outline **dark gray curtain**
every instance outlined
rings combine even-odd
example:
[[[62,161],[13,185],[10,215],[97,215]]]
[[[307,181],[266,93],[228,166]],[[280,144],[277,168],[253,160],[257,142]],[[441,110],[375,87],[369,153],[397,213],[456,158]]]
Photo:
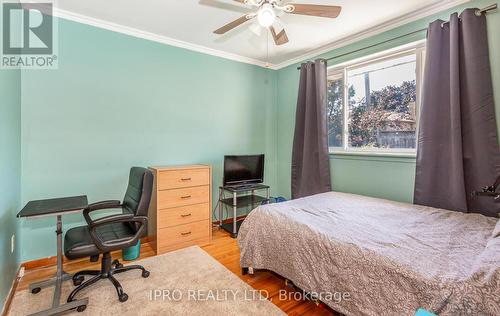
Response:
[[[291,181],[292,199],[329,191],[331,190],[328,143],[326,109],[327,101],[327,66],[325,60],[317,60],[313,62],[301,64],[300,81],[296,112],[296,119],[293,146],[292,158]]]
[[[459,17],[456,13],[451,15],[449,24],[439,20],[429,25],[422,102],[419,130],[414,203],[464,212],[476,212],[495,217],[500,208],[500,204],[488,198],[473,198],[471,192],[492,184],[500,173],[500,153],[495,116],[486,27],[485,15],[477,16],[474,9],[467,9]]]

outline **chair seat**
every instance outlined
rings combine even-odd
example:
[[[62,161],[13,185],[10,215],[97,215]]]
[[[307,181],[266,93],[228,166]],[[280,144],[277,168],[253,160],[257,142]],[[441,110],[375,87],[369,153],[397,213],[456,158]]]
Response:
[[[79,226],[68,230],[65,235],[64,242],[64,248],[65,256],[69,259],[75,259],[79,258],[99,255],[100,251],[96,246],[91,238],[88,226]],[[133,238],[135,233],[128,223],[113,223],[108,225],[102,226],[96,229],[98,235],[104,242],[109,241],[118,242]],[[122,249],[118,247],[117,249]]]

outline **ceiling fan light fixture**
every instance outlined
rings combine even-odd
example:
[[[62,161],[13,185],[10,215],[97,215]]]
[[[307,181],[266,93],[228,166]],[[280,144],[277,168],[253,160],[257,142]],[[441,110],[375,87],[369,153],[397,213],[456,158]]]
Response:
[[[270,27],[274,22],[276,18],[276,14],[273,9],[272,5],[266,3],[259,9],[257,17],[259,24],[264,27]]]
[[[306,4],[289,3],[285,0],[232,0],[255,8],[251,12],[241,17],[222,26],[214,31],[215,34],[224,34],[245,23],[253,19],[253,23],[249,28],[254,34],[259,35],[263,29],[267,35],[271,33],[275,45],[280,46],[289,42],[287,34],[280,20],[281,16],[286,13],[298,15],[315,16],[325,18],[334,18],[338,17],[343,7],[332,5]]]

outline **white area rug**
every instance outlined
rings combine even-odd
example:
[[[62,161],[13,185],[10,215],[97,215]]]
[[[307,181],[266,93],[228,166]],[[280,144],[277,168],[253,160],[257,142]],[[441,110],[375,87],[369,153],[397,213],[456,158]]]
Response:
[[[198,247],[194,246],[158,256],[147,258],[133,263],[142,265],[151,273],[149,278],[142,278],[140,270],[127,272],[115,275],[129,297],[128,301],[120,304],[114,287],[109,280],[101,280],[78,294],[77,298],[89,297],[89,304],[83,313],[71,312],[72,315],[249,315],[285,315],[282,311],[251,287]],[[50,307],[52,300],[53,288],[48,288],[35,295],[26,290],[16,293],[10,311],[10,315],[26,315]],[[65,281],[61,300],[65,301],[70,292],[74,288],[71,281]]]

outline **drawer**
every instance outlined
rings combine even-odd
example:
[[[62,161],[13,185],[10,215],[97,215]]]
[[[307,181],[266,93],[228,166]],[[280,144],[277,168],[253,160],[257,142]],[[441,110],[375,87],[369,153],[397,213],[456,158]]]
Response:
[[[163,248],[180,244],[191,241],[198,240],[209,240],[209,230],[210,228],[209,219],[200,221],[187,224],[180,225],[172,227],[164,228],[158,230],[158,248]]]
[[[207,185],[210,183],[210,173],[208,168],[202,168],[198,169],[190,169],[168,170],[160,171],[158,178],[158,189],[162,190],[180,188]]]
[[[209,219],[209,206],[207,202],[202,204],[198,204],[178,207],[159,210],[158,212],[157,227],[160,228],[170,227],[189,223]]]
[[[175,207],[196,204],[205,203],[209,202],[209,184],[204,186],[176,189],[158,191],[158,210]]]

